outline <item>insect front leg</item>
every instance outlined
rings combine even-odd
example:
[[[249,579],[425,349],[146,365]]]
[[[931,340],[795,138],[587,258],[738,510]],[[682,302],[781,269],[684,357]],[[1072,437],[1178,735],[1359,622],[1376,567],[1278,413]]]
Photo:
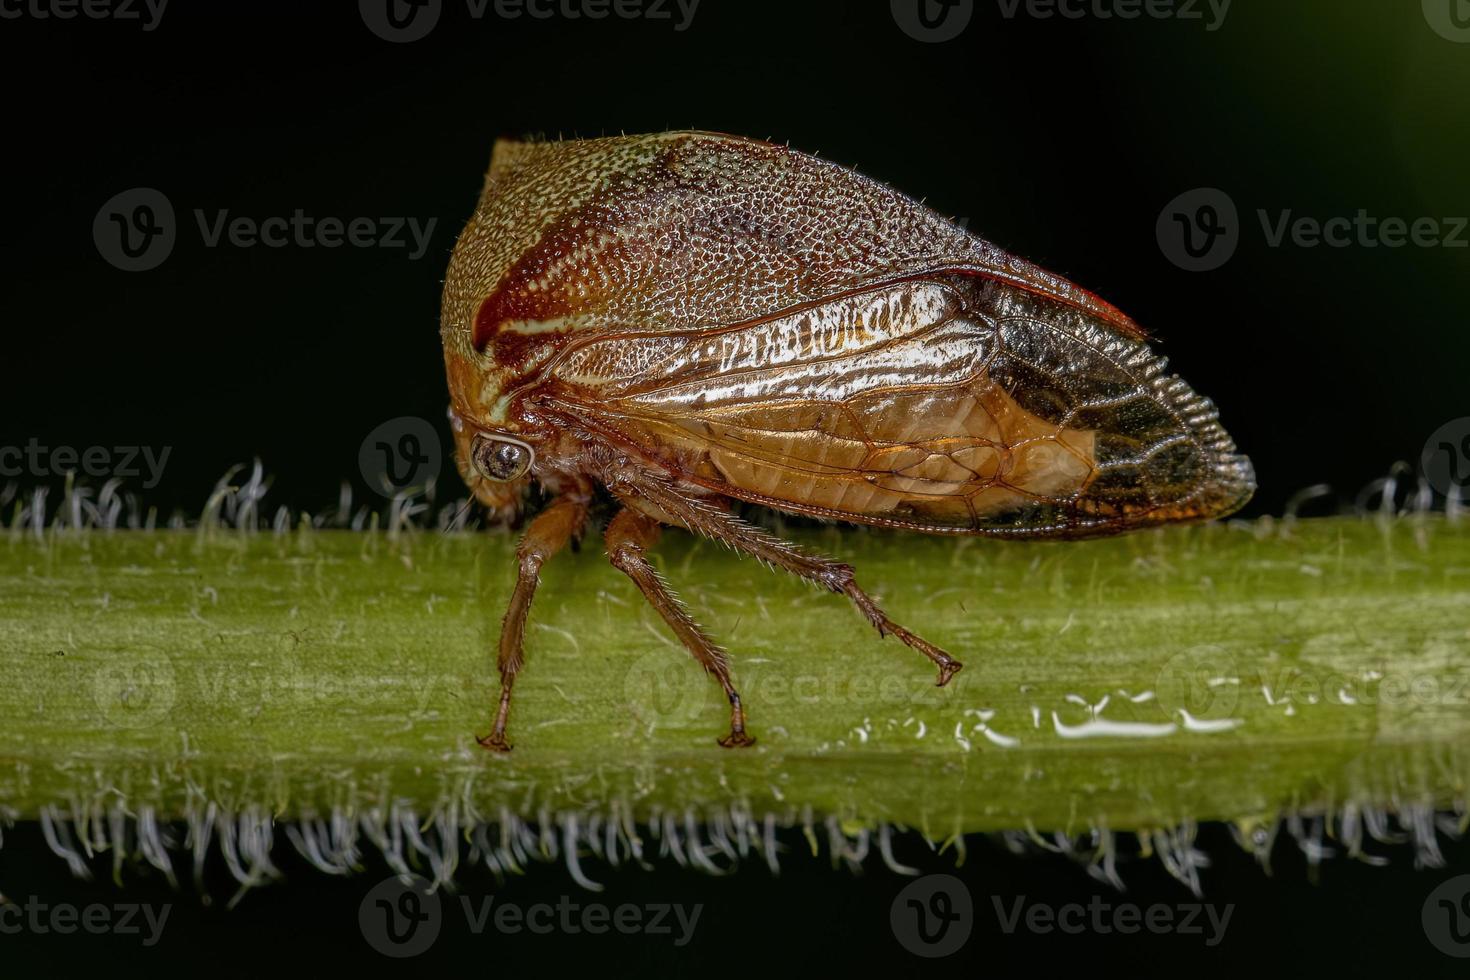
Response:
[[[498,654],[498,668],[501,679],[501,690],[498,710],[491,734],[477,739],[483,747],[499,751],[508,751],[512,748],[505,735],[514,680],[524,661],[523,644],[525,627],[532,600],[539,582],[539,571],[546,560],[559,551],[581,530],[587,519],[587,502],[582,498],[560,497],[531,521],[517,548],[518,572],[510,603],[503,621]]]
[[[605,533],[605,544],[611,563],[631,578],[649,602],[659,613],[693,656],[721,685],[731,706],[731,732],[717,741],[725,748],[753,745],[755,739],[746,733],[742,701],[731,681],[727,653],[695,623],[685,606],[669,588],[657,571],[647,560],[646,553],[660,537],[661,527],[654,520],[630,508],[624,508],[613,517]]]
[[[807,553],[770,533],[710,504],[686,496],[666,481],[650,476],[638,475],[625,479],[626,492],[633,491],[689,529],[849,598],[882,636],[892,635],[908,646],[924,654],[939,668],[937,686],[943,686],[964,666],[944,650],[891,620],[870,596],[856,584],[851,565]]]

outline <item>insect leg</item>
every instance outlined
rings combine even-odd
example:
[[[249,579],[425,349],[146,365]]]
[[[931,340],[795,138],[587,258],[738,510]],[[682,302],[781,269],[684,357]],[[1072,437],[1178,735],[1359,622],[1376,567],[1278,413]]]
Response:
[[[532,520],[517,548],[518,574],[508,609],[504,617],[499,646],[498,665],[501,681],[499,706],[492,733],[477,740],[483,747],[507,752],[511,747],[505,736],[514,678],[524,664],[523,639],[528,614],[539,580],[539,571],[545,561],[565,546],[585,524],[587,517],[587,502],[579,498],[561,496]]]
[[[891,635],[928,657],[939,669],[937,686],[944,686],[963,665],[942,649],[892,621],[869,595],[856,584],[853,569],[850,565],[804,552],[794,545],[719,508],[700,500],[685,496],[667,482],[652,476],[640,475],[625,479],[623,494],[631,490],[691,530],[721,542],[734,549],[848,597],[882,636]]]
[[[605,544],[611,564],[630,577],[692,655],[721,685],[731,706],[731,732],[717,741],[726,748],[752,745],[755,739],[746,733],[742,702],[731,681],[726,652],[696,624],[685,607],[646,558],[646,552],[657,540],[661,532],[660,526],[653,519],[626,507],[613,517],[605,533]]]

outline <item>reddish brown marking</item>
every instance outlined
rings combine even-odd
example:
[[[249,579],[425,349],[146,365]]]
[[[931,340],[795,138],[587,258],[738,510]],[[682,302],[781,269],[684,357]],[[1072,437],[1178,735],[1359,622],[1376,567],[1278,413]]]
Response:
[[[641,284],[632,272],[656,260],[655,241],[615,234],[628,226],[629,218],[647,207],[647,202],[675,191],[688,195],[709,180],[692,167],[685,158],[698,147],[688,139],[671,143],[646,169],[634,175],[613,178],[596,196],[554,221],[534,248],[517,260],[482,303],[476,315],[472,337],[474,350],[484,353],[490,346],[496,363],[515,364],[524,356],[527,339],[503,332],[506,322],[539,321],[598,311],[607,305],[609,290],[637,290]],[[563,260],[595,244],[590,268],[552,270]],[[765,144],[737,143],[734,152],[754,158],[777,155],[779,149]],[[742,224],[732,216],[735,228],[755,225],[754,217]],[[529,342],[539,346],[545,338],[531,337]]]
[[[1025,278],[1006,276],[993,272],[976,272],[965,270],[970,274],[1017,286],[1028,292],[1063,304],[1067,306],[1094,315],[1133,340],[1151,340],[1146,331],[1131,318],[1113,305],[1094,293],[1073,283],[1067,282],[1065,291],[1050,288],[1044,283]]]
[[[515,346],[518,342],[533,338],[509,335],[503,332],[504,325],[511,322],[546,320],[569,315],[576,309],[563,281],[553,289],[532,291],[526,285],[540,276],[542,271],[527,268],[527,260],[522,259],[507,275],[500,285],[482,302],[476,315],[473,337],[474,350],[483,354],[492,343],[496,345],[495,359],[501,362],[518,360],[510,350],[501,351],[500,344]]]
[[[523,338],[506,335],[501,329],[507,322],[548,320],[598,310],[607,303],[607,288],[618,286],[609,279],[651,259],[647,245],[635,252],[625,237],[609,235],[608,240],[598,241],[605,233],[614,232],[626,224],[631,200],[665,184],[672,176],[668,168],[677,147],[672,147],[655,166],[655,179],[645,174],[636,179],[616,178],[598,195],[554,221],[534,248],[517,260],[482,303],[475,318],[473,346],[480,353],[493,343],[495,359],[501,363],[517,363],[524,346]],[[552,270],[570,256],[586,250],[597,241],[590,268]]]

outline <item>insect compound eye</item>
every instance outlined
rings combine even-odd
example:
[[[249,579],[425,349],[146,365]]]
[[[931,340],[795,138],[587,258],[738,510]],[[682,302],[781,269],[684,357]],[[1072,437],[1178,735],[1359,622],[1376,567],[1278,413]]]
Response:
[[[472,457],[475,468],[484,478],[497,482],[507,482],[523,476],[530,468],[533,458],[532,450],[525,444],[505,438],[480,434],[475,437],[472,448]]]

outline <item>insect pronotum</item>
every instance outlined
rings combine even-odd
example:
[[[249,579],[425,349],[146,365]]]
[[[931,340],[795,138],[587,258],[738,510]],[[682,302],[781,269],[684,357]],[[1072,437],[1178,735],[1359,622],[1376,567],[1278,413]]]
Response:
[[[638,587],[699,664],[722,686],[732,709],[725,747],[753,744],[725,652],[691,617],[647,558],[664,525],[683,527],[848,597],[874,627],[932,660],[942,686],[962,667],[949,653],[889,619],[843,564],[799,549],[731,512],[735,500],[811,517],[940,534],[1072,538],[1229,514],[1247,501],[1255,488],[1252,467],[1218,423],[1214,407],[1166,370],[1135,323],[1096,296],[961,229],[911,199],[848,169],[769,143],[698,131],[575,141],[497,143],[480,202],[454,249],[444,288],[441,326],[459,471],[496,521],[517,515],[534,480],[551,495],[518,544],[519,569],[499,643],[500,701],[485,747],[504,751],[513,684],[523,662],[524,629],[542,564],[586,528],[599,487],[619,505],[603,532],[607,555]]]

